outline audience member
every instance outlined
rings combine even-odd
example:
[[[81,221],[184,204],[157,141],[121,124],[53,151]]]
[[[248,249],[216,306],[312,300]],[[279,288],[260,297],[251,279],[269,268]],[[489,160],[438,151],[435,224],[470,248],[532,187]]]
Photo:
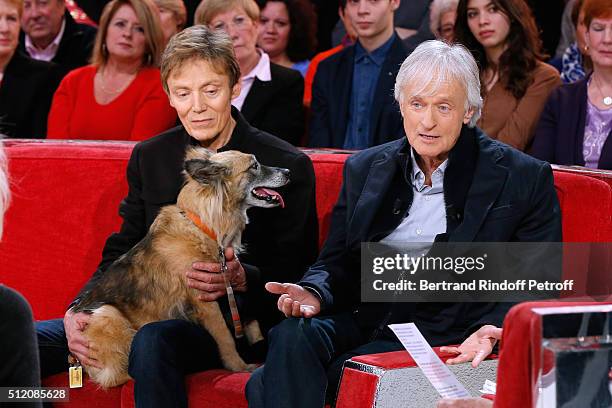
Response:
[[[346,2],[345,2],[338,7],[338,14],[342,23],[345,28],[346,34],[339,45],[328,50],[319,53],[311,60],[304,78],[305,83],[304,94],[304,104],[306,107],[310,107],[312,98],[312,86],[317,69],[320,62],[328,57],[341,51],[346,47],[351,45],[355,42],[357,35],[345,12]]]
[[[559,75],[553,67],[543,62],[537,28],[528,6],[524,0],[460,0],[455,30],[456,40],[464,45],[472,52],[480,67],[484,106],[479,125],[488,135],[521,150],[525,150],[531,143],[535,127],[550,92],[561,84]]]
[[[563,83],[571,83],[583,79],[592,68],[591,62],[586,45],[585,40],[586,28],[584,22],[584,12],[582,8],[584,1],[582,0],[573,1],[572,19],[573,25],[576,27],[575,32],[575,41],[566,50],[561,59],[561,78]]]
[[[32,312],[26,300],[16,292],[0,283],[0,362],[0,387],[40,387],[40,373],[37,344],[34,327]],[[10,194],[7,170],[7,163],[2,144],[0,141],[0,240],[3,232],[3,216],[9,204]],[[40,401],[34,402],[22,402],[6,405],[11,407],[36,408],[43,407]],[[2,10],[4,1],[0,5],[0,26],[5,24]],[[17,17],[15,24],[19,25]]]
[[[583,8],[586,31],[585,40],[593,65],[593,71],[590,76],[575,83],[564,85],[552,93],[543,112],[536,131],[532,154],[536,157],[554,164],[585,166],[591,168],[612,169],[612,95],[612,3],[608,0],[585,0]]]
[[[143,140],[172,127],[176,122],[176,112],[169,104],[160,82],[160,75],[157,66],[163,41],[158,12],[152,0],[113,0],[106,7],[102,16],[93,54],[92,64],[72,71],[63,79],[54,97],[48,121],[48,137],[56,139],[90,139]]]
[[[430,29],[437,39],[443,40],[449,43],[453,43],[454,39],[454,30],[457,13],[458,0],[433,0],[430,7]]]
[[[185,26],[187,19],[186,9],[183,0],[154,0],[159,12],[161,27],[164,38],[162,50],[173,35],[182,30]]]
[[[294,145],[298,145],[304,132],[304,112],[302,103],[304,86],[303,78],[298,72],[271,62],[268,54],[257,47],[260,12],[255,0],[203,0],[196,12],[195,20],[197,24],[204,24],[213,29],[226,30],[232,39],[241,74],[241,87],[240,94],[232,100],[232,104],[239,109],[247,121],[257,128],[270,133]]]
[[[402,40],[406,40],[421,30],[423,26],[429,26],[429,21],[428,17],[429,7],[431,0],[402,0],[394,15],[394,26],[398,35]],[[332,44],[338,45],[346,33],[340,21],[339,20],[332,34]],[[345,0],[340,0],[341,4]]]
[[[285,208],[249,210],[249,221],[242,236],[246,251],[237,259],[230,248],[226,250],[228,277],[235,290],[245,296],[246,308],[259,322],[264,333],[280,319],[273,297],[264,295],[263,286],[265,282],[278,279],[296,281],[316,257],[318,232],[316,215],[314,170],[309,158],[289,144],[251,126],[231,104],[231,98],[240,92],[240,70],[234,54],[231,38],[221,31],[211,31],[203,26],[193,26],[182,31],[171,39],[163,55],[161,67],[163,85],[172,104],[177,110],[182,125],[135,146],[127,170],[129,193],[121,203],[119,212],[123,218],[121,230],[109,237],[103,251],[103,257],[96,275],[105,273],[109,265],[142,239],[162,206],[175,202],[183,181],[182,168],[186,148],[192,145],[201,145],[215,151],[237,150],[255,155],[262,164],[291,169],[291,183],[279,190],[286,204]],[[221,366],[216,345],[212,338],[200,325],[182,320],[168,320],[144,325],[134,337],[129,360],[129,374],[135,381],[136,407],[188,407],[184,376],[188,373]],[[80,329],[88,320],[87,314],[67,312],[65,318],[38,323],[42,373],[47,375],[67,369],[66,358],[69,351],[82,362],[96,366]],[[200,291],[202,301],[213,301],[225,295],[225,287],[219,264],[195,262],[192,269],[185,272],[189,286]],[[213,118],[202,123],[202,117]]]
[[[575,35],[576,29],[576,23],[572,16],[576,0],[567,0],[564,9],[561,21],[561,28],[559,40],[556,51],[555,50],[554,58],[561,58],[565,51],[570,45],[576,41]]]
[[[13,138],[45,138],[47,131],[47,117],[53,96],[61,77],[58,67],[54,64],[42,61],[33,60],[17,50],[18,46],[20,26],[19,22],[23,8],[22,0],[0,0],[0,133]]]
[[[54,62],[61,67],[64,74],[76,68],[86,65],[91,57],[92,49],[96,34],[96,29],[88,25],[76,23],[66,9],[64,0],[24,0],[24,8],[21,20],[22,33],[20,39],[19,49],[34,59]]]
[[[358,37],[357,43],[320,62],[313,84],[308,146],[315,147],[362,149],[402,137],[403,132],[400,112],[390,92],[400,64],[407,55],[403,43],[394,31],[393,22],[393,14],[401,2],[397,0],[384,0],[373,2],[368,0],[350,1],[342,0],[341,4]]]
[[[346,160],[342,190],[333,212],[329,236],[317,261],[297,284],[270,282],[265,289],[280,295],[277,306],[288,318],[270,331],[270,350],[264,365],[253,373],[245,389],[250,407],[323,407],[326,395],[333,400],[344,361],[357,355],[400,350],[402,346],[386,325],[413,321],[431,345],[462,344],[457,348],[449,348],[455,355],[453,363],[473,361],[474,367],[491,352],[496,341],[494,328],[501,326],[509,305],[501,303],[414,303],[394,307],[394,302],[374,303],[361,301],[361,242],[420,242],[430,247],[434,242],[483,242],[532,241],[557,242],[561,240],[561,216],[550,166],[489,138],[475,126],[482,105],[478,66],[465,47],[429,40],[421,45],[402,63],[395,85],[395,97],[400,105],[406,136],[396,141],[354,154]],[[493,212],[516,202],[523,203],[510,218],[493,217]],[[506,183],[508,178],[522,183]],[[461,209],[457,217],[452,209]]]
[[[317,16],[311,3],[307,0],[256,0],[261,10],[258,40],[258,46],[270,56],[271,62],[297,70],[305,77],[310,60],[316,49],[316,24]]]

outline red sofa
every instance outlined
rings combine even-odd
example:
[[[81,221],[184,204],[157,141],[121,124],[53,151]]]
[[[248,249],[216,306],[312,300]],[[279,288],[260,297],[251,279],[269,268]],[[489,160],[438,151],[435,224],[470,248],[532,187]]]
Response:
[[[5,234],[0,245],[0,282],[17,289],[30,301],[37,320],[61,317],[70,302],[95,269],[106,237],[119,227],[118,205],[126,192],[125,169],[133,144],[128,142],[20,141],[5,141],[9,164],[13,200],[5,218]],[[612,241],[609,232],[612,196],[611,188],[602,181],[578,175],[555,172],[555,183],[562,207],[564,237],[566,241]],[[189,376],[187,380],[190,402],[197,406],[224,407],[246,407],[243,391],[249,374],[213,370]],[[321,245],[328,230],[330,214],[340,189],[343,163],[348,155],[308,152],[313,161],[317,180],[316,191]],[[70,404],[74,406],[100,407],[133,406],[133,384],[105,391],[86,381],[84,388],[70,392]],[[355,407],[359,401],[366,402],[362,395],[371,393],[373,384],[353,376],[351,381],[343,381],[340,388],[338,407]],[[374,365],[407,365],[404,352],[373,356],[362,356],[359,360]],[[44,379],[45,386],[65,386],[67,382],[65,373]],[[584,211],[584,202],[589,202],[589,212]]]

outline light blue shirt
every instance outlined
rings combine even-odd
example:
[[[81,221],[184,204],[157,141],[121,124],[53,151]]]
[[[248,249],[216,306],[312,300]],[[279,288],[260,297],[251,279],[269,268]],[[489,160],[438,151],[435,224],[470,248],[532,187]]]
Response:
[[[411,182],[413,190],[413,200],[408,214],[394,231],[379,242],[388,244],[399,243],[432,243],[438,234],[445,233],[447,228],[446,217],[446,207],[444,199],[443,179],[445,170],[448,165],[448,158],[432,173],[432,186],[426,186],[425,181],[425,175],[416,162],[414,151],[411,147],[411,161],[412,165]]]

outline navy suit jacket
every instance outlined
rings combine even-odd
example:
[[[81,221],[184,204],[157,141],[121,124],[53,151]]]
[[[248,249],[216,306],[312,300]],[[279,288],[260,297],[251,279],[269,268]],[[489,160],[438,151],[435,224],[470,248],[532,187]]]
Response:
[[[587,93],[588,77],[580,81],[570,84],[566,84],[552,92],[543,111],[535,133],[534,140],[530,153],[535,157],[553,164],[566,165],[575,165],[584,166],[583,145],[587,111]],[[598,168],[612,170],[612,131],[605,141],[598,164]]]
[[[346,133],[353,79],[353,72],[355,52],[354,46],[350,46],[322,61],[317,69],[313,84],[308,146],[313,147],[343,148]],[[399,107],[394,98],[393,93],[396,76],[402,63],[407,56],[404,45],[396,34],[380,72],[372,103],[370,122],[370,138],[376,146],[400,138],[403,134],[403,125]]]
[[[485,324],[494,324],[500,328],[510,303],[362,303],[360,299],[360,243],[378,241],[396,228],[409,210],[412,202],[412,191],[406,175],[411,174],[410,153],[406,138],[392,142],[365,150],[350,157],[345,164],[342,191],[333,212],[329,236],[317,261],[300,281],[301,285],[314,289],[322,297],[322,309],[326,312],[352,312],[357,322],[368,331],[383,331],[389,323],[413,321],[432,344],[437,345],[459,343],[475,330]],[[447,232],[436,237],[436,241],[469,242],[502,242],[519,241],[556,242],[561,240],[561,215],[550,166],[502,143],[492,140],[481,131],[464,126],[457,142],[449,154],[449,162],[443,180],[447,217]]]

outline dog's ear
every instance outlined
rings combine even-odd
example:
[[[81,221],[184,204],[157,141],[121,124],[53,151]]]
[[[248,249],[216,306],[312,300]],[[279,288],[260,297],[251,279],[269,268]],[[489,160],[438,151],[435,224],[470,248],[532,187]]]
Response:
[[[191,146],[186,149],[185,160],[200,159],[208,159],[212,156],[213,152],[206,148],[202,147],[197,147]]]
[[[230,175],[230,169],[225,165],[206,159],[205,160],[199,159],[186,160],[184,164],[184,169],[188,175],[198,182],[205,184],[211,184],[214,182],[218,182]]]

